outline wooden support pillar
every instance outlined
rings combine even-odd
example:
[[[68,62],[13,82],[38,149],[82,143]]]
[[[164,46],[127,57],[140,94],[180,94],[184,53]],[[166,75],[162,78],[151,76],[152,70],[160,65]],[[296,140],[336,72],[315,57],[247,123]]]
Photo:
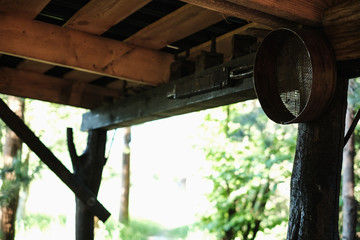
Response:
[[[87,146],[86,150],[81,156],[77,156],[72,135],[72,129],[68,129],[67,133],[68,137],[68,146],[74,170],[75,177],[90,190],[96,196],[98,193],[101,181],[103,167],[106,161],[105,155],[106,135],[106,130],[93,130],[89,131]],[[94,204],[90,202],[85,203],[78,198],[76,198],[76,240],[90,240],[94,239],[94,213],[89,209],[88,205]]]
[[[347,80],[343,78],[338,77],[335,95],[327,111],[317,120],[310,122],[299,124],[296,150],[291,182],[290,213],[287,240],[316,240],[320,239],[335,240],[339,239],[338,227],[339,199],[344,133],[345,117],[347,102]]]

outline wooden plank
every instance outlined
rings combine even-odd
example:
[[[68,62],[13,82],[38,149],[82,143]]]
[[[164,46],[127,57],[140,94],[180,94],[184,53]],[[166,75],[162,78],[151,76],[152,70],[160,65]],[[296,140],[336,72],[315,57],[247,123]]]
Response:
[[[224,54],[224,61],[229,61],[232,57],[232,39],[235,34],[244,35],[248,35],[252,36],[253,34],[248,32],[249,29],[258,29],[271,30],[271,28],[265,26],[257,23],[251,23],[239,28],[220,36],[216,38],[216,52]],[[200,55],[201,51],[210,51],[211,49],[211,41],[208,41],[204,43],[190,49],[189,51],[189,55],[188,59],[193,60],[195,60],[198,55]],[[186,54],[185,52],[180,54],[180,56],[185,56]]]
[[[210,1],[204,0],[182,0],[182,1],[213,10],[223,13],[227,15],[234,16],[251,21],[274,27],[281,26],[287,26],[292,25],[291,22],[295,22],[298,24],[302,24],[312,26],[321,26],[322,21],[321,20],[322,13],[327,9],[337,3],[343,2],[345,0],[320,0],[316,1],[310,0],[296,0],[289,1],[267,0],[227,0],[229,1],[215,0]]]
[[[0,0],[0,6],[1,12],[11,14],[15,14],[23,17],[32,19],[36,17],[50,1],[51,0]]]
[[[104,207],[96,198],[96,195],[90,190],[73,175],[61,162],[40,140],[24,123],[16,114],[12,112],[6,104],[0,99],[0,117],[7,125],[18,137],[22,139],[35,154],[69,187],[82,202],[86,204],[90,211],[92,211],[98,218],[104,222],[107,220],[110,214]]]
[[[151,50],[114,40],[100,37],[78,31],[66,29],[53,25],[31,20],[24,19],[3,14],[0,14],[0,53],[4,53],[38,61],[72,68],[93,73],[137,82],[145,84],[156,85],[168,81],[170,65],[173,60],[173,55]]]
[[[329,9],[324,13],[323,18],[323,22],[326,33],[334,49],[337,60],[349,60],[360,59],[360,1],[348,1],[343,3]]]
[[[49,70],[53,67],[55,66],[41,62],[32,61],[28,60],[23,60],[25,61],[20,62],[17,68],[21,70],[30,71],[38,73],[43,73]]]
[[[44,75],[37,73],[4,67],[0,67],[0,92],[3,93],[18,96],[30,98],[62,104],[92,109],[101,105],[109,101],[109,99],[117,99],[121,93],[117,90],[81,83]]]
[[[80,82],[90,82],[99,78],[103,76],[91,73],[74,70],[69,72],[64,75],[63,76],[64,79]]]
[[[100,35],[136,11],[144,6],[152,0],[130,0],[132,1],[124,0],[91,0],[72,17],[68,21],[64,26],[65,27],[78,30],[89,33]]]
[[[127,39],[126,42],[132,43],[136,45],[143,46],[152,49],[160,49],[170,44],[208,27],[224,19],[224,17],[219,13],[202,8],[188,4],[169,14],[152,24],[142,29]]]
[[[84,130],[99,129],[97,128],[111,129],[119,127],[125,127],[149,121],[187,113],[215,107],[256,98],[256,95],[253,86],[253,79],[250,77],[234,83],[233,87],[224,88],[181,99],[172,99],[168,97],[169,92],[173,91],[176,81],[153,88],[142,93],[99,108],[84,114],[81,129]],[[179,80],[191,81],[195,78],[209,74],[216,70],[241,66],[251,65],[254,59],[254,55],[249,55],[224,64],[224,65],[208,69],[198,75],[192,75]]]
[[[232,16],[252,22],[256,22],[273,28],[284,27],[293,27],[297,25],[295,23],[277,16],[262,12],[258,10],[254,9],[241,5],[232,2],[220,0],[214,0],[210,1],[206,0],[181,0],[182,1],[194,5],[218,12],[223,14],[226,16]]]

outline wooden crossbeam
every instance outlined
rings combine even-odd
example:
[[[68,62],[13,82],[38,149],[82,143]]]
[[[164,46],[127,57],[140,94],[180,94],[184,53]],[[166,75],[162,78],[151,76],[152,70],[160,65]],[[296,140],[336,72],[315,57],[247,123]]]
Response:
[[[216,67],[210,68],[202,72],[159,86],[122,100],[96,109],[83,115],[81,130],[104,129],[113,129],[113,128],[130,126],[148,121],[159,119],[182,114],[201,110],[256,98],[256,95],[253,86],[253,81],[251,77],[236,81],[232,87],[222,88],[193,95],[188,97],[176,99],[170,98],[169,95],[177,87],[173,86],[179,81],[190,84],[196,80],[202,78],[206,81],[210,78],[217,77],[217,75],[212,75],[217,71],[223,71],[223,69],[229,69],[240,66],[248,66],[254,63],[254,55],[250,55],[237,59]]]
[[[132,43],[136,45],[143,46],[152,49],[160,49],[170,44],[186,37],[192,34],[208,27],[224,19],[222,15],[216,12],[192,5],[188,4],[167,15],[154,23],[149,25],[127,39],[126,42]]]
[[[120,96],[120,92],[117,90],[101,87],[79,82],[75,82],[63,79],[45,75],[33,72],[10,68],[4,67],[0,67],[0,92],[6,94],[52,102],[61,104],[74,106],[92,109],[98,107],[107,102]]]
[[[0,0],[0,11],[4,13],[12,14],[16,14],[23,17],[32,19],[36,17],[42,10],[50,1],[51,0]]]
[[[12,112],[10,108],[0,99],[0,117],[15,134],[27,144],[30,149],[53,171],[75,194],[98,218],[104,222],[109,218],[110,214],[104,207],[96,198],[96,195],[93,193],[70,172],[61,162],[40,140],[24,123],[16,114]]]
[[[168,81],[170,65],[173,60],[173,55],[147,49],[130,44],[101,37],[40,22],[11,16],[4,14],[0,14],[0,52],[25,58],[86,71],[101,75],[109,76],[145,84],[156,85]]]
[[[99,35],[103,33],[113,26],[127,17],[151,1],[152,0],[120,0],[116,1],[112,0],[91,0],[72,17],[68,21],[64,26],[65,27],[78,30],[85,32],[94,34]]]
[[[284,19],[277,16],[262,12],[258,10],[254,9],[241,5],[232,2],[220,0],[214,0],[210,1],[206,0],[181,0],[181,1],[201,7],[221,13],[227,16],[232,16],[251,21],[263,24],[267,26],[275,28],[279,27],[290,26],[295,26],[294,22],[289,21]]]
[[[226,14],[227,15],[234,16],[252,21],[273,27],[286,26],[294,26],[294,22],[301,24],[312,26],[321,26],[321,17],[324,11],[330,7],[345,0],[320,0],[316,1],[310,0],[285,1],[271,0],[214,0],[210,1],[206,0],[182,0],[182,1]]]

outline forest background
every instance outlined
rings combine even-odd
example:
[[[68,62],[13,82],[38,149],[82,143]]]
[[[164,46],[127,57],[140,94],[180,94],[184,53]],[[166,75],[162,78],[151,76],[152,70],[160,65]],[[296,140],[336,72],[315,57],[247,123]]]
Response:
[[[121,190],[121,166],[123,146],[123,129],[108,132],[107,155],[108,161],[104,170],[103,180],[98,199],[114,214],[105,224],[98,222],[96,230],[96,239],[149,239],[156,236],[165,239],[286,239],[290,179],[296,140],[296,125],[284,126],[272,123],[264,114],[256,101],[241,103],[143,124],[132,127],[131,154],[130,223],[126,225],[120,223],[118,219]],[[21,159],[29,159],[29,166],[27,172],[30,176],[22,185],[16,227],[16,240],[29,239],[29,235],[38,239],[74,239],[74,221],[75,203],[73,194],[56,176],[40,163],[39,159],[24,146]],[[28,125],[68,168],[72,169],[66,146],[66,127],[74,128],[75,142],[79,151],[85,148],[87,134],[79,131],[82,114],[85,110],[30,100],[25,101],[25,121]],[[357,154],[355,164],[355,198],[360,201],[360,162]],[[356,150],[360,147],[360,130],[356,128]],[[1,122],[1,141],[3,145],[5,136],[5,125]],[[356,95],[349,100],[355,103]],[[0,198],[7,198],[3,191]]]

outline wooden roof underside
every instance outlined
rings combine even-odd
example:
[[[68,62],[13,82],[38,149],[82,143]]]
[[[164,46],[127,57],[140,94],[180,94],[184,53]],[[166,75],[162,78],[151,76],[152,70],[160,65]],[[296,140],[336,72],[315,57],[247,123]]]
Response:
[[[231,42],[234,34],[254,36],[260,41],[269,30],[279,27],[296,27],[301,26],[319,28],[324,26],[323,15],[332,7],[341,4],[344,0],[291,0],[287,1],[265,0],[182,0],[67,0],[0,0],[0,92],[8,94],[92,109],[115,100],[122,100],[169,81],[170,64],[174,61],[175,55],[184,55],[188,51],[190,59],[194,59],[203,50],[210,51],[211,39],[216,37],[218,52],[223,53],[225,61],[232,59]],[[356,59],[360,58],[360,50],[347,52],[341,44],[334,41],[339,50],[335,49],[338,60]],[[358,20],[360,11],[355,9],[351,16]],[[329,25],[340,20],[327,17]]]

